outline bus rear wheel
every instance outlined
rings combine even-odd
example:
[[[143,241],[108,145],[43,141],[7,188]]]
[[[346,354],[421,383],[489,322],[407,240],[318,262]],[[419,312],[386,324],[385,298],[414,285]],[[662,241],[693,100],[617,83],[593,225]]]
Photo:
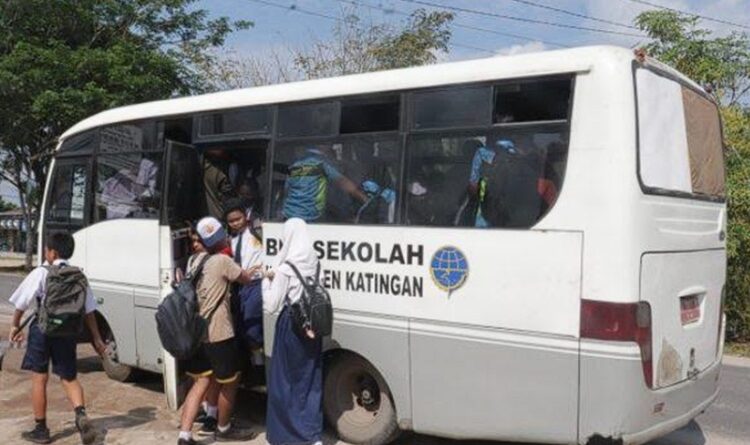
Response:
[[[371,364],[361,357],[347,354],[336,358],[327,370],[324,386],[324,412],[329,423],[336,431],[341,439],[351,443],[362,445],[383,445],[396,439],[400,432],[397,422],[396,412],[388,386],[382,376]]]
[[[105,326],[102,336],[107,347],[106,352],[102,360],[102,365],[106,375],[111,379],[120,382],[125,382],[129,381],[134,377],[135,371],[132,367],[122,364],[118,362],[117,345],[114,336],[109,328]]]

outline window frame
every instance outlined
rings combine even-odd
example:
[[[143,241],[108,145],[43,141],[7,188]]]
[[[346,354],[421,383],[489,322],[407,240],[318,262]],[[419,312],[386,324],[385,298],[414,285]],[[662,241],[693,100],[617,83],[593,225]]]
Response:
[[[168,162],[162,123],[168,120],[183,119],[193,120],[190,145],[197,147],[204,143],[239,142],[255,139],[268,140],[266,167],[268,174],[266,189],[271,193],[273,189],[273,167],[277,158],[276,151],[279,145],[302,143],[332,143],[354,139],[376,140],[391,137],[398,143],[400,151],[397,183],[398,201],[394,224],[359,224],[359,226],[379,226],[395,227],[406,226],[406,188],[409,157],[409,143],[414,136],[425,136],[431,133],[462,133],[483,132],[492,133],[502,129],[524,129],[528,127],[566,125],[569,135],[572,125],[578,71],[563,71],[554,73],[474,82],[466,82],[427,87],[332,96],[315,99],[223,108],[214,110],[189,113],[178,113],[149,118],[118,122],[88,130],[95,132],[94,150],[88,154],[67,154],[58,152],[55,156],[61,158],[90,157],[88,217],[93,219],[93,207],[95,203],[94,189],[100,130],[109,126],[136,124],[154,121],[156,125],[154,149],[142,152],[161,152],[161,167],[156,186],[161,190],[160,208],[164,207],[164,189],[168,173]],[[539,121],[500,123],[493,123],[496,85],[533,82],[547,79],[570,79],[569,109],[567,119]],[[416,93],[480,86],[490,87],[487,97],[490,112],[486,124],[477,126],[439,127],[424,129],[412,128],[414,118],[412,97]],[[395,96],[399,98],[399,125],[397,130],[340,134],[342,102],[366,101]],[[333,134],[318,136],[279,136],[279,112],[283,107],[333,102]],[[229,133],[207,137],[199,137],[200,117],[208,115],[246,108],[267,108],[270,115],[269,132]],[[270,196],[264,202],[263,219],[271,222],[273,204]],[[312,224],[343,225],[349,226],[355,224],[340,222],[325,222]],[[520,230],[515,228],[492,227],[481,230]],[[564,176],[557,194],[562,194],[565,182]],[[451,227],[453,229],[477,229],[473,227]],[[433,226],[407,225],[411,227],[441,227]],[[566,152],[566,171],[569,152],[569,148]],[[549,211],[536,222],[538,223],[546,217]],[[86,225],[94,223],[90,219]]]
[[[631,64],[631,76],[632,80],[635,120],[636,173],[638,183],[643,194],[716,203],[727,203],[726,149],[722,116],[715,101],[707,92],[695,87],[682,78],[667,71],[651,65],[645,65],[633,60]],[[722,150],[722,160],[724,167],[724,179],[725,185],[724,196],[714,196],[698,193],[667,189],[659,187],[655,187],[645,184],[641,172],[640,115],[640,110],[638,98],[638,90],[637,73],[639,69],[649,70],[654,74],[675,82],[683,88],[688,88],[710,102],[715,107],[718,116]]]
[[[277,108],[277,104],[265,104],[239,107],[224,108],[207,112],[194,113],[191,116],[193,120],[191,140],[191,145],[198,145],[206,143],[212,143],[232,141],[241,141],[258,138],[269,137],[274,134],[275,108]],[[238,132],[230,133],[223,133],[208,135],[201,135],[201,121],[203,117],[219,114],[223,114],[231,112],[249,110],[262,110],[265,109],[268,120],[268,131],[259,130]]]
[[[85,228],[91,225],[93,196],[93,173],[94,158],[92,154],[80,154],[76,156],[70,155],[61,157],[55,156],[54,163],[54,167],[48,180],[47,195],[45,199],[44,214],[44,232],[51,230],[64,230],[72,233]],[[86,181],[84,195],[84,215],[81,223],[63,222],[55,221],[51,219],[52,196],[54,189],[56,176],[59,172],[60,167],[67,165],[84,165],[86,173]],[[98,131],[96,137],[98,141]]]
[[[164,168],[165,152],[162,139],[162,127],[159,119],[153,118],[120,122],[113,124],[101,126],[96,128],[97,134],[97,141],[92,159],[93,163],[92,168],[93,172],[91,186],[92,200],[90,205],[91,217],[91,224],[101,223],[100,222],[124,219],[160,220],[163,195],[164,176],[165,176]],[[141,154],[147,153],[160,153],[159,166],[157,176],[156,189],[159,190],[159,202],[157,206],[157,213],[155,217],[149,218],[125,218],[99,219],[97,210],[97,191],[99,176],[99,157],[115,157],[124,155]],[[126,151],[114,153],[108,152],[100,153],[101,139],[101,131],[107,128],[127,125],[154,125],[152,144],[153,149],[143,150]]]

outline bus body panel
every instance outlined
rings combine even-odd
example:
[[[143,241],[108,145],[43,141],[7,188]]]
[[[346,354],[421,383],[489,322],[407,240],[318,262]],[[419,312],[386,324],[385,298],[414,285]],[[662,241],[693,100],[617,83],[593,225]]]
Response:
[[[117,344],[117,361],[122,364],[130,366],[138,366],[138,360],[135,327],[135,316],[134,293],[132,286],[114,283],[102,282],[90,278],[89,283],[98,306],[97,310],[102,315],[113,334]]]
[[[586,444],[589,439],[597,435],[606,438],[622,439],[625,445],[642,444],[686,425],[715,399],[718,393],[718,382],[721,365],[718,361],[695,376],[694,380],[686,381],[663,389],[651,390],[645,385],[639,351],[635,344],[617,344],[593,341],[581,341],[581,351],[579,444]]]
[[[434,322],[412,322],[411,327],[411,353],[414,431],[459,439],[478,439],[554,443],[574,443],[577,439],[578,373],[578,340],[572,338],[536,335],[528,333],[442,324]]]
[[[576,441],[577,377],[578,373],[577,340],[580,299],[582,233],[568,232],[502,230],[490,237],[478,230],[421,229],[418,237],[400,228],[311,225],[309,230],[324,269],[321,277],[331,294],[336,312],[336,327],[330,343],[362,355],[382,373],[395,397],[398,410],[400,423],[413,426],[414,431],[460,438],[495,438],[563,442]],[[441,250],[456,247],[466,260],[466,275],[461,286],[451,290],[441,288],[435,271]],[[263,225],[267,259],[271,265],[281,245],[282,225],[269,223]],[[399,283],[421,283],[394,296],[394,286],[386,289],[375,283],[381,276],[398,277]],[[271,321],[266,317],[266,352],[272,355]],[[455,411],[454,399],[478,409]],[[528,416],[528,412],[550,414]],[[404,396],[410,382],[412,390]]]
[[[89,280],[113,283],[121,283],[134,287],[143,287],[158,294],[159,284],[159,222],[155,220],[125,219],[115,219],[96,223],[87,228],[87,264],[86,273]]]
[[[721,297],[725,276],[726,254],[724,250],[694,252],[650,253],[642,257],[641,300],[650,303],[652,320],[652,343],[654,388],[669,386],[687,379],[716,362],[720,354],[718,350]]]

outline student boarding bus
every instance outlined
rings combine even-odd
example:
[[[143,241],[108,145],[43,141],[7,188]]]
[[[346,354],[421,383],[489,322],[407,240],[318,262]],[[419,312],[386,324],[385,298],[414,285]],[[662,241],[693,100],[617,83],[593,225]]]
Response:
[[[188,224],[207,214],[220,215],[225,197],[249,196],[262,219],[266,262],[272,264],[281,247],[282,223],[289,216],[306,217],[335,307],[334,333],[326,342],[324,411],[328,423],[348,442],[382,444],[406,430],[453,438],[555,443],[642,443],[683,426],[708,407],[717,395],[723,340],[723,300],[726,271],[726,208],[721,126],[716,104],[697,84],[663,64],[616,47],[589,47],[452,63],[255,88],[147,103],[106,111],[82,121],[62,135],[46,187],[40,237],[59,229],[73,232],[77,246],[72,262],[84,268],[99,304],[98,317],[112,350],[104,368],[113,379],[126,380],[137,368],[163,373],[169,403],[175,407],[179,399],[180,366],[160,348],[153,314],[189,255]],[[267,318],[265,355],[272,356],[273,319]]]

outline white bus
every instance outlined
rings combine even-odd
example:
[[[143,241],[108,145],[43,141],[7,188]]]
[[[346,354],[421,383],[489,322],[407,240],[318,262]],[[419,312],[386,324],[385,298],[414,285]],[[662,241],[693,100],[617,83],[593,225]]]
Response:
[[[334,334],[326,343],[324,411],[328,422],[347,442],[381,444],[405,430],[447,437],[554,443],[642,443],[683,426],[708,407],[717,395],[722,346],[726,211],[721,127],[716,105],[699,86],[671,68],[618,47],[589,47],[452,63],[255,88],[134,105],[103,112],[80,122],[63,135],[47,182],[40,237],[55,230],[73,231],[77,246],[72,262],[84,268],[99,303],[100,322],[114,351],[105,364],[108,375],[123,381],[137,368],[163,373],[170,406],[178,404],[179,366],[159,348],[154,311],[188,254],[187,224],[208,213],[219,214],[224,199],[235,195],[252,196],[261,215],[268,263],[279,250],[282,220],[301,211],[308,218],[335,307]],[[316,196],[290,196],[290,172],[304,159],[316,159],[306,173],[316,180]],[[266,322],[266,356],[271,354],[273,319]]]

